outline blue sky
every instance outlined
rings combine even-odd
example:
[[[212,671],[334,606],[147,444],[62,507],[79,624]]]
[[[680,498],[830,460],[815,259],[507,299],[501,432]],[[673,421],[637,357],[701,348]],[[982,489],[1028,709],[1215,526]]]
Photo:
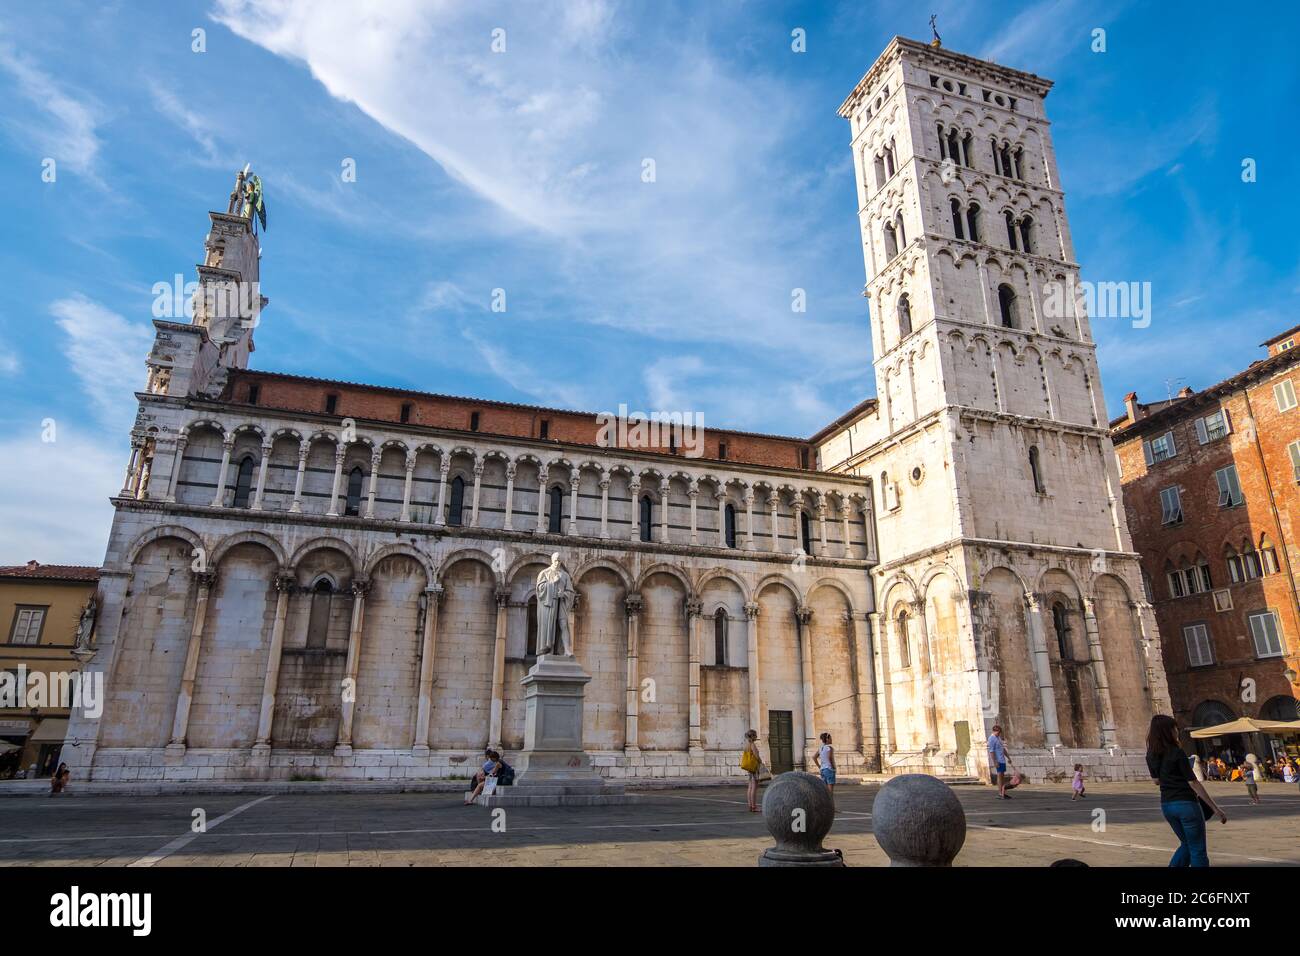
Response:
[[[106,499],[121,483],[135,389],[143,386],[155,282],[193,276],[211,208],[223,208],[235,170],[250,162],[265,182],[270,226],[264,242],[262,290],[272,301],[258,332],[254,368],[564,407],[703,411],[706,424],[805,436],[874,391],[848,129],[834,110],[895,33],[926,39],[928,11],[936,11],[946,46],[1054,79],[1047,103],[1077,252],[1087,280],[1152,282],[1152,326],[1095,321],[1107,401],[1114,414],[1131,388],[1148,400],[1185,384],[1200,388],[1245,367],[1269,333],[1300,323],[1295,104],[1300,100],[1295,13],[1234,13],[1221,5],[1062,1],[1031,3],[811,3],[529,2],[211,0],[196,2],[6,4],[0,16],[0,166],[8,215],[0,252],[0,454],[14,477],[0,506],[0,561],[100,562],[111,512]],[[1241,182],[1242,159],[1257,160],[1258,182]],[[790,311],[793,288],[806,289],[807,313]],[[807,31],[807,53],[792,53],[790,32]],[[1106,53],[1091,51],[1093,29],[1106,29]],[[505,29],[505,53],[491,52],[493,29]],[[505,289],[507,311],[490,311],[495,288]],[[644,158],[655,159],[655,183],[641,181]],[[206,52],[192,52],[194,29],[206,30]],[[45,158],[57,161],[55,183],[40,177]],[[356,182],[342,181],[343,160],[355,160]]]

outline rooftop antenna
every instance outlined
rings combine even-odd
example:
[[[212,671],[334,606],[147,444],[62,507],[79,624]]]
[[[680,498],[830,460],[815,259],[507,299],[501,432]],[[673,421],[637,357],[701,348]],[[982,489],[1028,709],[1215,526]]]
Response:
[[[1173,395],[1173,385],[1186,381],[1182,378],[1176,378],[1174,379],[1165,379],[1167,394],[1168,401],[1172,401]]]
[[[932,14],[929,21],[932,31],[933,38],[931,42],[931,46],[937,48],[942,46],[941,38],[937,30],[937,14]]]

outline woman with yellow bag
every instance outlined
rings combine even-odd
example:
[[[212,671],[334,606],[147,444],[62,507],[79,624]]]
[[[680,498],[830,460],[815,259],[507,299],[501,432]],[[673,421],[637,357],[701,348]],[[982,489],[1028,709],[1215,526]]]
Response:
[[[748,775],[747,799],[749,812],[759,812],[757,801],[758,780],[760,772],[765,769],[757,745],[758,733],[751,729],[745,734],[745,741],[740,758],[740,766]]]

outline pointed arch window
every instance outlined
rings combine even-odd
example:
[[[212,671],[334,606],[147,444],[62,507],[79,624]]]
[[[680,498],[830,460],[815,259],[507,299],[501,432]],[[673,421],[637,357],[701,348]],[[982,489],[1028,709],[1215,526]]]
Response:
[[[1028,455],[1031,475],[1035,492],[1039,494],[1045,494],[1045,486],[1042,475],[1039,450],[1036,446],[1031,446]]]
[[[364,471],[360,465],[353,467],[349,473],[347,484],[345,514],[349,516],[355,516],[359,514],[362,491],[364,480]]]
[[[653,501],[649,495],[645,494],[640,498],[639,513],[639,535],[641,541],[648,542],[652,541],[653,521]]]
[[[959,202],[955,197],[950,200],[950,208],[955,238],[960,239],[965,238],[964,234],[962,209]]]
[[[248,508],[250,503],[250,495],[253,483],[254,459],[250,456],[246,456],[240,462],[238,467],[233,504],[234,508]]]
[[[462,476],[458,475],[452,480],[450,501],[447,522],[449,526],[461,526],[463,522],[463,517],[465,490],[465,482]]]
[[[733,504],[727,503],[724,509],[724,531],[726,546],[733,549],[736,548],[736,511]]]
[[[908,293],[903,293],[899,298],[897,307],[898,313],[899,334],[900,338],[904,338],[912,333],[913,329],[911,312],[910,311],[910,299]]]
[[[980,241],[979,219],[980,207],[978,203],[972,202],[966,211],[967,231],[967,238],[974,242]]]
[[[1007,284],[1003,283],[998,286],[998,299],[1002,326],[1008,328],[1019,328],[1017,315],[1016,298],[1014,290]]]
[[[564,496],[563,489],[558,485],[554,485],[549,492],[549,509],[548,532],[555,534],[562,533],[563,508]]]
[[[327,646],[329,624],[332,608],[332,601],[335,590],[331,580],[322,578],[312,586],[310,594],[310,607],[306,643],[307,649],[323,649]]]
[[[728,617],[725,609],[720,607],[714,614],[714,637],[715,665],[720,666],[727,666],[727,643]]]
[[[910,668],[911,662],[909,628],[909,614],[904,610],[899,612],[897,618],[899,661],[899,668]]]

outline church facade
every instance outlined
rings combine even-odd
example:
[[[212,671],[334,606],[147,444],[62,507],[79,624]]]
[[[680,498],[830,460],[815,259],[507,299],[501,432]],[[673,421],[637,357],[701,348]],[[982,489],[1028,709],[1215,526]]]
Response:
[[[1125,523],[1087,317],[1072,296],[1061,316],[1046,307],[1051,283],[1078,279],[1042,102],[1050,85],[1038,77],[896,38],[840,108],[852,128],[878,394],[808,440],[713,429],[694,434],[688,421],[653,430],[588,414],[252,371],[247,364],[265,300],[256,291],[232,311],[225,289],[257,290],[259,240],[237,197],[211,220],[192,324],[159,320],[103,570],[92,669],[104,672],[107,699],[100,719],[74,715],[64,756],[92,780],[417,779],[469,776],[485,746],[518,751],[525,727],[520,682],[537,656],[536,576],[558,553],[576,589],[566,631],[587,674],[583,743],[600,773],[621,778],[736,775],[744,732],[753,727],[774,771],[810,765],[819,733],[832,733],[841,772],[985,773],[984,737],[1000,721],[1021,769],[1043,778],[1083,761],[1094,778],[1139,776],[1146,720],[1168,706],[1158,642]]]

